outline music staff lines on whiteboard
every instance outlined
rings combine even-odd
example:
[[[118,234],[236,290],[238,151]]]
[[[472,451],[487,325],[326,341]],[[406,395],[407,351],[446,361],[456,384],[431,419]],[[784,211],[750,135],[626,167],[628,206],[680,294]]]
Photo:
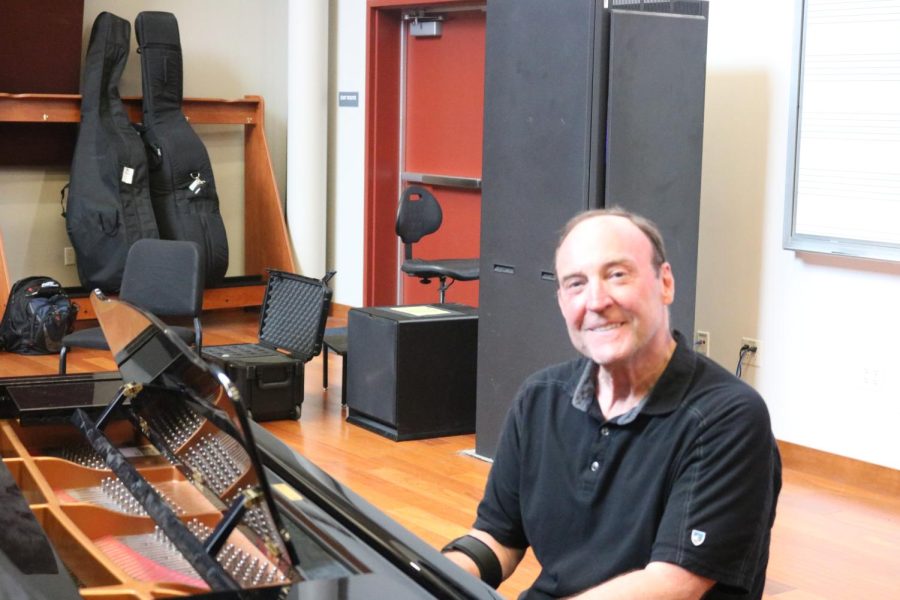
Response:
[[[804,112],[802,124],[804,138],[829,139],[900,141],[900,114],[880,113],[858,113],[814,112]]]
[[[900,20],[900,0],[809,0],[808,5],[807,21],[811,24],[821,24],[836,23],[843,24],[857,22],[863,23],[880,22],[887,20]]]

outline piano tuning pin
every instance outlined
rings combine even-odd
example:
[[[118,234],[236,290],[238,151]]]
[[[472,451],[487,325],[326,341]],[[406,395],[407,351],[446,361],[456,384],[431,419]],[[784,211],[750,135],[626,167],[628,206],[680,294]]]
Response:
[[[266,582],[270,583],[278,582],[284,579],[281,573],[275,565],[270,564],[266,574]]]
[[[260,577],[261,583],[269,584],[275,582],[275,574],[277,573],[277,569],[271,563],[267,563],[261,573]]]
[[[161,544],[165,547],[169,547],[173,545],[169,538],[165,534],[161,528],[157,524],[154,528],[154,538]]]

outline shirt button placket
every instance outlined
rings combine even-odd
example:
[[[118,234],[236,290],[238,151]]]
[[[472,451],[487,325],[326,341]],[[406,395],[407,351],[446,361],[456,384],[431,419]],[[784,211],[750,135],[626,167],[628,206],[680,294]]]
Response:
[[[606,441],[601,438],[608,438],[610,432],[608,426],[602,426],[599,431],[601,436],[600,445],[601,454],[606,452],[605,447]],[[597,473],[600,468],[600,460],[598,455],[598,459],[591,462],[590,467],[590,471],[593,473]]]

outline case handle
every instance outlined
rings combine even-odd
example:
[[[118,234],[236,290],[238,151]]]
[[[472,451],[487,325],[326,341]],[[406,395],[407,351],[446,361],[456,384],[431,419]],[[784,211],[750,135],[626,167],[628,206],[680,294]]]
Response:
[[[267,382],[260,379],[257,380],[257,387],[261,390],[267,390],[288,387],[292,379],[292,372],[288,370],[284,379]]]

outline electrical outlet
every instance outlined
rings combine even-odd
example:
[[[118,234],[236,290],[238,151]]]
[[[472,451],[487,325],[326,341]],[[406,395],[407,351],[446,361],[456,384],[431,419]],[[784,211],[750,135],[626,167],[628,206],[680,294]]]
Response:
[[[701,331],[697,330],[694,340],[694,348],[697,352],[706,356],[709,356],[710,352],[710,333],[706,331]]]
[[[862,368],[862,382],[864,387],[873,391],[878,389],[881,387],[883,378],[881,370],[875,366],[866,366]]]
[[[759,340],[747,337],[743,337],[741,341],[741,347],[746,345],[757,350],[750,352],[748,351],[744,359],[744,365],[749,366],[760,367],[761,363],[760,359],[761,353],[761,343]]]
[[[75,264],[76,260],[76,255],[73,247],[64,247],[64,266],[70,266]]]

